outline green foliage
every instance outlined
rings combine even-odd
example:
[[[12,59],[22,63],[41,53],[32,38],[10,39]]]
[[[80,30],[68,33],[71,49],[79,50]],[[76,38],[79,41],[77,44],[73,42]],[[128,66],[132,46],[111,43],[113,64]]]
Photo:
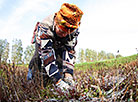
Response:
[[[7,60],[9,57],[9,43],[7,42],[6,41],[6,45],[2,55],[2,60],[3,62],[7,62]]]
[[[99,69],[104,68],[108,68],[112,67],[116,65],[118,66],[122,64],[128,63],[137,59],[138,57],[137,53],[136,55],[129,56],[125,57],[121,57],[117,58],[104,60],[102,61],[88,62],[77,64],[75,65],[76,69],[83,69],[84,70],[90,68]]]
[[[102,50],[103,51],[98,52],[94,50],[89,49],[87,48],[86,50],[82,49],[79,49],[78,56],[79,63],[87,62],[100,61],[107,59],[111,59],[115,58],[115,55],[112,53],[106,53],[106,52]],[[118,57],[122,57],[120,54]]]
[[[19,39],[20,40],[16,39],[14,41],[13,39],[12,52],[12,59],[11,57],[12,61],[13,62],[16,64],[22,63],[23,49],[22,45],[22,41]]]
[[[36,73],[38,74],[34,74],[35,76],[35,80],[26,81],[26,77],[27,71],[28,71],[26,67],[22,67],[12,68],[12,66],[8,65],[9,66],[5,65],[0,66],[0,98],[2,102],[15,101],[17,102],[21,100],[21,101],[26,102],[90,102],[122,102],[129,102],[127,101],[137,102],[138,98],[137,93],[138,85],[137,81],[138,77],[137,75],[138,71],[138,61],[135,59],[138,59],[138,55],[134,55],[132,56],[126,57],[122,57],[115,59],[102,61],[92,62],[95,64],[100,67],[104,65],[105,63],[105,67],[101,69],[94,69],[93,66],[88,66],[92,63],[83,63],[89,65],[86,67],[90,67],[84,70],[76,69],[74,71],[74,80],[76,83],[76,87],[73,87],[70,89],[65,93],[63,93],[61,89],[56,87],[52,84],[47,81],[48,85],[45,87],[43,87],[43,78],[38,75],[43,75],[39,72]],[[120,66],[120,62],[123,63],[128,63],[124,65],[121,64]],[[113,65],[112,67],[106,69],[107,66],[110,66]],[[128,62],[130,61],[131,63]],[[80,66],[83,67],[85,66]]]
[[[86,56],[85,60],[86,58],[86,62],[90,62],[91,60],[92,55],[91,54],[91,50],[87,48],[85,52],[85,58]]]
[[[83,51],[83,49],[79,49],[79,53],[78,58],[80,63],[81,61],[81,63],[85,61],[84,49]]]
[[[114,54],[112,53],[107,53],[107,59],[111,59],[115,58]]]
[[[119,54],[115,57],[118,58],[123,56]]]
[[[1,56],[4,50],[4,43],[5,45],[4,40],[0,40],[0,54]]]
[[[106,52],[104,51],[102,51],[98,53],[98,60],[102,60],[107,59]]]
[[[35,47],[32,45],[28,46],[27,46],[24,52],[24,63],[27,64],[28,64],[32,57],[34,53]]]
[[[9,57],[9,44],[6,39],[4,40],[0,40],[0,63],[2,61],[3,62],[7,62],[7,60]]]
[[[86,58],[85,57],[86,61],[87,62],[96,61],[97,57],[97,52],[93,50],[87,48],[85,52],[85,56]]]

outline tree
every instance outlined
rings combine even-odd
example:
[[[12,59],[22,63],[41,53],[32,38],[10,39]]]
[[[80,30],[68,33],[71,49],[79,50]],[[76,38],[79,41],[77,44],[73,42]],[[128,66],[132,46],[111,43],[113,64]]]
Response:
[[[115,58],[114,54],[112,53],[107,53],[107,59],[111,59]]]
[[[34,53],[35,47],[32,45],[29,46],[29,44],[26,48],[26,50],[24,52],[24,63],[29,64],[29,62],[31,59]]]
[[[16,64],[22,63],[23,49],[22,45],[22,41],[19,39],[20,40],[16,39],[14,41],[13,39],[12,52],[12,58],[11,56],[12,62],[14,62]]]
[[[85,51],[85,56],[86,62],[90,62],[92,57],[91,54],[91,50],[87,48]]]
[[[7,62],[7,60],[9,56],[9,44],[6,39],[4,40],[0,40],[0,63],[1,65],[1,61],[6,62]]]
[[[91,53],[92,58],[91,56],[92,60],[93,61],[97,61],[97,51],[93,50],[92,49]]]
[[[121,54],[117,54],[119,55],[116,55],[116,58],[123,57]]]
[[[85,57],[87,62],[96,61],[97,59],[97,52],[94,50],[93,50],[87,48],[85,52]]]
[[[102,51],[98,53],[98,60],[102,60],[107,59],[106,52],[102,50]]]
[[[9,57],[9,44],[6,40],[5,42],[5,46],[2,56],[2,60],[3,62],[7,62],[7,60]]]
[[[83,49],[79,49],[79,53],[78,58],[80,63],[81,61],[81,63],[84,62],[85,62],[85,58],[84,51]]]

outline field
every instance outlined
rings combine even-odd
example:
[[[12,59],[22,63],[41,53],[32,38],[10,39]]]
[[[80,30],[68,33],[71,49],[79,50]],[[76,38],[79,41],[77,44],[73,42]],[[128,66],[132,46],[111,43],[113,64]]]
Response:
[[[12,66],[10,65],[3,64],[0,69],[0,101],[5,102],[11,102],[15,101],[20,102],[20,101],[27,102],[61,102],[65,101],[74,102],[90,101],[93,102],[137,102],[138,100],[138,58],[137,54],[132,56],[115,59],[103,61],[87,63],[77,64],[75,67],[74,75],[74,79],[76,83],[76,87],[70,89],[68,93],[64,93],[60,90],[55,87],[48,79],[47,81],[47,85],[45,88],[43,85],[42,77],[40,73],[36,73],[36,79],[31,81],[26,81],[27,68],[22,66],[12,68]]]

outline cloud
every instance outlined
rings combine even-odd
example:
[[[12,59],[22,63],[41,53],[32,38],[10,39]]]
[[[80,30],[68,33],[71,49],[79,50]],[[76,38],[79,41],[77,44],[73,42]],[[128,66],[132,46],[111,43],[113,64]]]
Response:
[[[138,19],[138,13],[136,13],[138,8],[138,6],[136,6],[138,3],[136,0],[130,0],[124,1],[126,0],[120,0],[112,1],[112,2],[108,0],[108,2],[104,2],[100,3],[98,2],[94,4],[90,3],[91,4],[87,5],[88,9],[87,8],[85,13],[88,14],[85,17],[85,21],[88,22],[84,24],[91,25],[92,28],[98,30],[124,30],[131,29],[129,30],[137,29]]]
[[[40,12],[42,13],[42,12],[44,13],[45,11],[45,13],[51,10],[48,9],[55,6],[53,5],[56,5],[57,1],[56,3],[56,0],[49,0],[51,1],[47,0],[24,0],[22,1],[20,2],[22,3],[18,3],[21,5],[16,5],[15,9],[12,11],[11,15],[9,15],[8,19],[4,22],[1,21],[2,26],[0,27],[2,28],[1,33],[1,34],[5,35],[4,34],[8,35],[12,33],[16,33],[16,34],[20,32],[21,30],[21,25],[24,25],[20,23],[25,23],[20,21],[23,19],[26,19],[27,22],[27,18],[24,18],[25,15],[30,15],[28,14],[33,12],[35,14],[31,16],[33,17],[31,18],[36,19],[36,15]],[[62,2],[63,2],[63,0],[59,1]],[[6,25],[5,23],[6,21]]]
[[[103,1],[99,0],[94,2],[93,1],[89,1],[86,5],[86,6],[82,8],[86,8],[88,9],[84,9],[84,16],[82,17],[82,21],[79,38],[78,42],[78,48],[89,48],[99,50],[116,51],[119,49],[123,49],[122,54],[126,55],[125,51],[123,54],[123,51],[129,50],[129,54],[130,54],[131,50],[135,49],[137,46],[138,41],[135,39],[138,38],[138,13],[136,13],[138,9],[138,1],[134,0],[114,0],[116,1],[107,0]]]
[[[11,43],[13,39],[17,38],[22,40],[24,46],[26,46],[31,43],[30,42],[32,35],[33,29],[34,31],[34,27],[36,23],[36,22],[40,20],[40,16],[43,15],[43,17],[47,16],[48,15],[57,8],[61,6],[57,5],[60,4],[66,1],[70,1],[68,0],[59,0],[61,1],[53,0],[21,0],[19,3],[18,1],[18,5],[13,5],[14,7],[14,9],[7,13],[7,17],[9,17],[5,20],[7,21],[3,21],[3,19],[0,19],[0,25],[1,29],[0,38],[6,39]],[[11,15],[8,15],[9,14]]]
[[[0,9],[1,9],[5,0],[0,0]]]
[[[11,15],[7,15],[10,17],[6,20],[6,24],[1,27],[3,28],[1,32],[4,34],[7,33],[16,32],[16,27],[20,28],[18,27],[23,24],[20,24],[20,22],[22,19],[28,19],[23,17],[26,15],[30,15],[28,14],[33,12],[33,16],[33,18],[37,18],[35,17],[36,15],[37,15],[41,13],[40,12],[42,13],[40,14],[50,12],[52,8],[56,8],[60,5],[56,5],[59,4],[65,1],[70,1],[68,0],[59,0],[61,1],[53,0],[21,0],[21,3],[18,3],[21,5],[17,5],[13,8],[16,8],[12,11]],[[10,29],[8,32],[7,29]],[[49,14],[44,14],[47,15]]]
[[[79,35],[78,48],[81,47],[95,49],[116,49],[124,47],[125,48],[136,47],[135,41],[137,44],[136,38],[138,38],[138,13],[136,13],[138,8],[138,1],[136,0],[106,0],[100,1],[102,0],[87,0],[79,7],[81,7],[84,13],[83,17],[82,18],[82,23],[80,28],[81,34]],[[13,4],[14,8],[12,11],[7,13],[8,14],[7,17],[8,17],[6,21],[3,21],[3,19],[0,19],[0,27],[1,29],[0,38],[9,39],[10,41],[14,38],[21,38],[25,46],[26,46],[31,43],[30,42],[30,38],[31,40],[33,30],[36,22],[43,19],[43,17],[44,17],[58,10],[63,2],[73,2],[73,0],[20,0],[20,4],[19,2],[18,5],[14,5]],[[4,0],[0,0],[0,5],[2,5]],[[126,39],[130,39],[129,44]]]

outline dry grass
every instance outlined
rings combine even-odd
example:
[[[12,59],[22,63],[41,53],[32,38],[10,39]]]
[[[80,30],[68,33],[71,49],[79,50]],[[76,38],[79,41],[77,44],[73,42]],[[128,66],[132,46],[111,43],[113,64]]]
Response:
[[[49,81],[46,87],[43,87],[42,83],[42,79],[40,73],[37,73],[35,78],[36,79],[29,82],[26,79],[27,72],[27,68],[25,67],[19,67],[13,68],[9,65],[2,65],[0,68],[0,100],[3,102],[11,102],[15,101],[20,102],[24,101],[29,102],[33,101],[34,102],[44,102],[69,101],[77,101],[81,102],[82,101],[103,102],[118,102],[129,101],[134,102],[138,101],[138,64],[137,60],[132,62],[124,65],[116,66],[113,67],[108,69],[104,68],[97,70],[90,68],[84,71],[80,70],[75,70],[74,73],[74,80],[75,80],[77,84],[75,88],[71,89],[68,93],[62,93],[62,91],[54,87],[53,84],[49,84]]]

